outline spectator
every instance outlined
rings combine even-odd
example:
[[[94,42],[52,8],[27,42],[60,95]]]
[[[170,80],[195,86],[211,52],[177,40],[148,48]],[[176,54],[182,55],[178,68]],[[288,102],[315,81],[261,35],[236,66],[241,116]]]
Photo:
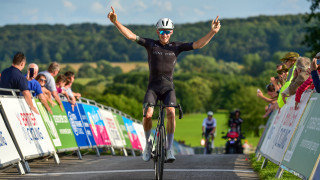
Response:
[[[283,65],[288,71],[286,82],[282,87],[280,90],[279,94],[281,94],[290,84],[293,77],[293,73],[296,67],[295,64],[296,60],[299,56],[299,54],[295,52],[290,52],[286,54],[284,58],[280,59],[280,61],[284,62]],[[282,96],[279,96],[278,99],[278,104],[279,108],[284,107],[282,106],[286,103],[283,100]]]
[[[277,101],[278,93],[277,93],[275,88],[273,84],[268,84],[266,88],[267,90],[267,92],[270,97],[270,99],[268,98],[261,98],[263,99],[267,102],[269,103],[267,107],[266,105],[265,111],[266,109],[266,113],[262,116],[265,118],[270,115],[273,111],[274,110],[278,108],[277,103]]]
[[[30,90],[34,91],[33,95],[34,97],[38,97],[40,101],[44,106],[50,114],[53,114],[51,109],[48,104],[46,98],[43,93],[41,87],[41,86],[38,81],[33,78],[36,77],[38,73],[38,66],[36,64],[32,63],[28,66],[27,78],[28,82],[28,86],[29,90]]]
[[[52,106],[54,106],[57,104],[53,102],[51,96],[52,98],[52,95],[50,91],[45,87],[45,83],[47,82],[46,77],[46,76],[42,74],[38,74],[36,78],[34,79],[40,84],[41,88],[41,89],[46,100],[49,101]]]
[[[314,58],[313,58],[310,69],[311,69],[311,74],[314,86],[317,92],[320,93],[320,84],[319,75],[316,70],[319,69],[319,64],[317,62],[318,59],[320,62],[320,52],[318,52]]]
[[[55,83],[54,77],[59,73],[60,69],[60,67],[58,63],[56,62],[54,62],[50,64],[47,71],[40,72],[39,74],[42,74],[46,76],[46,78],[47,82],[46,82],[45,86],[51,93],[54,98],[57,102],[62,112],[63,110],[64,112],[64,108],[61,102],[59,95],[58,95]]]
[[[24,54],[20,52],[19,52],[14,55],[12,66],[2,71],[1,76],[1,80],[0,87],[2,88],[15,89],[19,89],[22,93],[29,107],[34,113],[39,114],[37,110],[34,106],[32,101],[32,97],[28,87],[28,82],[26,78],[23,75],[21,71],[23,70],[26,64],[26,58]]]
[[[296,68],[294,72],[294,76],[290,84],[281,94],[282,98],[284,103],[286,103],[286,99],[285,98],[292,95],[296,93],[296,91],[298,88],[300,86],[307,80],[309,76],[307,71],[310,67],[310,59],[306,57],[299,57],[297,60],[296,64]]]
[[[286,83],[288,72],[289,71],[283,63],[281,66],[281,69],[278,69],[277,67],[277,72],[281,86],[281,87]]]
[[[71,89],[71,87],[72,83],[70,79],[66,79],[66,83],[64,87],[62,89],[64,92],[65,90],[69,98],[69,102],[71,103],[72,111],[74,111],[74,107],[76,103],[76,98],[75,98]]]
[[[70,103],[70,101],[71,101],[69,97],[67,92],[64,90],[63,90],[67,82],[67,80],[65,76],[65,75],[62,74],[58,76],[56,80],[56,84],[57,92],[64,95]]]
[[[265,97],[261,91],[259,89],[257,92],[257,96],[265,101],[269,103],[274,103],[276,102],[278,97],[278,93],[277,93],[275,88],[273,84],[271,83],[266,86],[267,91],[267,95],[268,94],[270,98]]]
[[[70,88],[71,92],[72,92],[74,97],[77,99],[78,99],[82,96],[81,95],[80,93],[76,93],[71,90],[71,87],[74,81],[75,77],[74,72],[68,71],[64,73],[64,74],[68,80],[69,79],[71,81]]]

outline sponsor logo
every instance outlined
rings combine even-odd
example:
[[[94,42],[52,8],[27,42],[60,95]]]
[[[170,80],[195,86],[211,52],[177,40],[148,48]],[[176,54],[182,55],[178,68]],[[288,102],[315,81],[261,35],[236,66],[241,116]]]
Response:
[[[7,143],[5,139],[2,134],[2,131],[0,131],[0,147],[3,146],[7,146]]]

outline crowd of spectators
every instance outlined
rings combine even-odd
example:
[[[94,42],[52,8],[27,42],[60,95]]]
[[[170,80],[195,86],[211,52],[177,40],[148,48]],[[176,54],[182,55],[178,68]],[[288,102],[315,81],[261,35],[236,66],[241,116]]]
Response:
[[[300,99],[303,92],[308,89],[315,89],[319,94],[320,90],[320,82],[319,78],[320,68],[320,52],[316,54],[312,61],[306,57],[301,57],[298,53],[294,52],[289,52],[282,58],[279,60],[283,63],[277,65],[277,69],[276,69],[278,76],[270,78],[270,83],[266,86],[268,97],[265,97],[259,88],[257,91],[257,96],[265,101],[269,103],[265,108],[266,113],[262,117],[267,117],[275,110],[283,107],[283,105],[287,103],[287,98],[295,94],[295,111],[299,108]]]
[[[51,115],[52,111],[49,105],[49,102],[52,107],[58,104],[58,105],[63,112],[64,110],[59,94],[64,95],[69,103],[71,103],[73,109],[76,102],[76,99],[81,97],[81,94],[79,93],[72,92],[71,87],[74,80],[75,76],[73,72],[69,71],[63,74],[58,75],[60,71],[60,65],[56,62],[51,63],[46,71],[40,72],[37,64],[31,63],[28,65],[27,74],[23,75],[22,71],[27,63],[26,58],[24,54],[20,52],[15,54],[12,62],[12,66],[2,71],[0,78],[0,95],[15,95],[17,91],[12,91],[12,89],[20,91],[20,95],[23,95],[27,103],[30,108],[34,113],[39,114],[32,101],[32,96],[37,97]],[[58,76],[55,81],[54,77]]]

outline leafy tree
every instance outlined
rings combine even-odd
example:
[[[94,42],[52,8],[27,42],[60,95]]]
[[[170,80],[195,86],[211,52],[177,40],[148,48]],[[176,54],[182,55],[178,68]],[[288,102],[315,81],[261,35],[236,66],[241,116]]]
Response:
[[[79,68],[78,73],[78,77],[81,78],[93,78],[97,76],[97,70],[94,68],[88,63],[85,63]]]
[[[179,64],[179,67],[180,71],[185,72],[200,72],[204,73],[213,72],[216,68],[217,70],[217,65],[216,60],[212,57],[200,55],[189,55],[185,57],[184,57]]]
[[[319,52],[320,50],[320,28],[319,30],[320,24],[320,0],[307,0],[312,2],[310,8],[311,12],[306,20],[306,24],[307,22],[309,26],[307,28],[307,33],[303,42],[306,45],[310,47],[312,52],[315,53]]]
[[[137,101],[142,103],[144,98],[145,92],[144,90],[140,89],[137,85],[127,84],[114,83],[111,85],[106,87],[106,89],[104,92],[104,94],[114,94],[119,95],[121,94],[126,96],[127,97],[132,98],[137,100]]]

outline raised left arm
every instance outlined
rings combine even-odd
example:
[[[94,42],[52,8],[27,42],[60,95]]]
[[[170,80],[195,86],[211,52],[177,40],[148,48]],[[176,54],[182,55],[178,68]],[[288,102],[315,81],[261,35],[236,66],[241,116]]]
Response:
[[[209,33],[200,39],[198,40],[193,43],[193,49],[199,49],[203,47],[208,44],[213,37],[220,29],[221,25],[220,26],[220,21],[218,20],[219,16],[217,16],[215,20],[212,21],[212,23],[211,28]]]

